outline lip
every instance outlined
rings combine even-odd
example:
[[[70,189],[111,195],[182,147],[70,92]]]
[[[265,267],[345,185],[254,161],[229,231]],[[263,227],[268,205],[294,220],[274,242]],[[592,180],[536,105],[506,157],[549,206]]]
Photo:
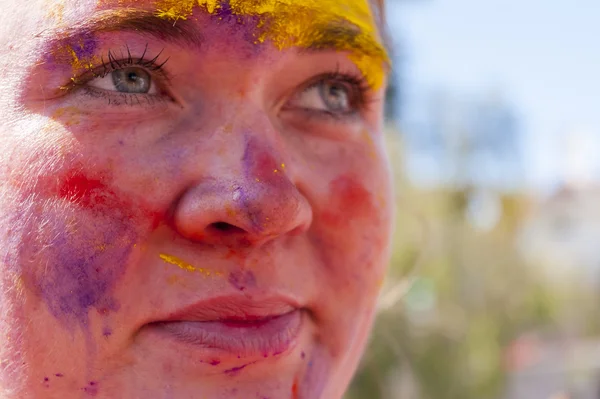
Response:
[[[207,351],[223,351],[240,358],[244,357],[277,355],[287,351],[293,346],[301,330],[303,318],[303,310],[289,301],[278,298],[270,298],[262,300],[253,300],[243,297],[221,297],[197,303],[172,313],[163,319],[147,325],[152,331],[186,345]]]

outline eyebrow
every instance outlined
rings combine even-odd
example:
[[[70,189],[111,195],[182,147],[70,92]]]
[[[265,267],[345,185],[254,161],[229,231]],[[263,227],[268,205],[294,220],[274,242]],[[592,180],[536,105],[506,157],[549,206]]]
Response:
[[[363,33],[360,28],[345,21],[338,20],[324,26],[320,26],[312,33],[312,37],[306,50],[310,51],[329,50],[346,50],[385,60],[388,68],[390,65],[387,55],[390,53],[388,43],[381,43],[371,36]],[[343,46],[339,45],[343,42]]]
[[[176,21],[157,16],[154,11],[128,8],[99,11],[86,20],[64,28],[43,32],[37,35],[51,37],[50,47],[55,49],[68,43],[78,45],[83,48],[83,44],[93,40],[95,34],[115,32],[133,32],[139,34],[151,36],[158,40],[196,49],[202,46],[204,39],[197,23],[187,19],[180,19]],[[303,50],[308,51],[347,50],[373,57],[387,58],[385,54],[389,53],[387,43],[380,44],[376,38],[363,34],[360,28],[344,20],[336,20],[324,26],[315,26],[305,33],[310,39]],[[340,42],[344,45],[340,49]]]
[[[42,32],[36,36],[50,37],[49,46],[53,50],[68,43],[82,46],[94,39],[94,34],[116,32],[133,32],[139,34],[152,36],[156,39],[163,41],[194,48],[202,47],[203,39],[201,33],[190,21],[182,20],[175,22],[156,16],[152,11],[128,8],[126,9],[100,11],[84,21],[76,23],[70,26]]]

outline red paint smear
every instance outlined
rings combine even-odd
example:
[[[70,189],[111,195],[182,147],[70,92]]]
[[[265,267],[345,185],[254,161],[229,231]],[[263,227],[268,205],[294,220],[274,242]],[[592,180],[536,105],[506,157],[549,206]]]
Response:
[[[59,196],[71,202],[76,203],[86,208],[93,208],[99,205],[106,205],[110,198],[115,198],[116,196],[114,192],[110,190],[102,183],[100,179],[91,179],[79,172],[69,174],[59,189]]]
[[[135,217],[141,217],[150,221],[151,226],[153,230],[157,228],[163,217],[163,213],[141,208],[121,198],[103,182],[107,179],[102,176],[93,178],[87,176],[80,171],[74,171],[69,173],[58,189],[58,196],[87,209],[96,210],[116,209],[121,211],[124,219],[131,219]]]
[[[292,387],[291,394],[292,392],[292,399],[298,399],[299,395],[298,390],[299,392],[298,385],[298,377],[296,376],[293,384]]]
[[[239,253],[236,251],[230,248],[229,247],[227,254],[223,257],[226,259],[230,259],[236,257],[241,257]]]
[[[322,212],[322,220],[326,223],[335,227],[343,227],[349,224],[353,219],[360,218],[368,218],[375,212],[375,208],[373,204],[372,195],[355,177],[347,175],[343,175],[330,182],[330,200],[328,203],[328,209]]]

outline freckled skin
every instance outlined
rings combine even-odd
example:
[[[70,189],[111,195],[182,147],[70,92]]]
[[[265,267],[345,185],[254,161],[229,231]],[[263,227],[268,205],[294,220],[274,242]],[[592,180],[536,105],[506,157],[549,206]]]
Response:
[[[151,59],[161,50],[170,77],[156,96],[114,94],[86,89],[65,90],[74,75],[69,52],[50,53],[43,32],[51,32],[55,25],[73,26],[99,8],[130,7],[153,11],[153,1],[89,0],[31,0],[26,7],[8,6],[0,19],[0,324],[0,397],[8,399],[153,398],[256,398],[340,399],[355,370],[370,332],[379,285],[387,262],[392,216],[389,171],[383,149],[381,89],[371,92],[372,101],[352,118],[330,119],[298,106],[319,98],[308,96],[307,84],[336,70],[361,72],[347,55],[333,51],[311,54],[294,48],[279,50],[268,42],[256,44],[252,29],[259,23],[256,18],[228,15],[226,6],[212,16],[197,10],[186,20],[200,27],[205,44],[193,50],[133,32],[90,34],[68,45],[78,58],[96,59],[110,51],[139,58],[146,48]],[[144,326],[190,304],[222,296],[237,296],[251,300],[263,296],[284,295],[294,299],[306,312],[296,343],[287,351],[256,356],[216,353],[204,356],[145,334]]]

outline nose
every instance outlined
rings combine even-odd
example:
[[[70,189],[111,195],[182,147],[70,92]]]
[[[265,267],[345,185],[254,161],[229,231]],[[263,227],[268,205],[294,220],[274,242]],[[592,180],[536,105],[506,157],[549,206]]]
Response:
[[[258,138],[251,138],[246,140],[243,156],[238,158],[238,163],[219,175],[207,176],[189,187],[180,198],[174,213],[174,224],[177,231],[187,239],[208,244],[234,246],[260,246],[281,236],[299,234],[308,229],[312,220],[311,206],[288,176],[285,163],[277,159],[277,154],[268,144],[260,142]],[[236,169],[239,173],[231,173]]]

